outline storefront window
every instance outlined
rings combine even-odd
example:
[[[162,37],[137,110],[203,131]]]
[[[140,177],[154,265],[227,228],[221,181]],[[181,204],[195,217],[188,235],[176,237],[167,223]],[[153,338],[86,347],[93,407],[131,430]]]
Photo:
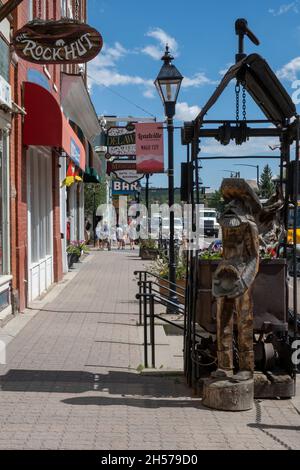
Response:
[[[31,246],[31,264],[36,263],[52,254],[52,226],[51,219],[52,215],[51,202],[51,158],[41,152],[31,149],[29,160],[30,170],[30,182],[29,189],[30,211]]]

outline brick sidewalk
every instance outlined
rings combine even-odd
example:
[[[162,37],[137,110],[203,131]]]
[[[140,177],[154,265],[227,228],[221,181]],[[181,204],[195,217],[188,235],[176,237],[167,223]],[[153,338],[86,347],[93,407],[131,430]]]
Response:
[[[138,307],[135,301],[136,285],[132,271],[141,268],[143,264],[133,252],[96,252],[91,255],[78,274],[54,300],[46,305],[25,327],[8,346],[8,365],[0,367],[0,449],[284,449],[300,449],[300,414],[290,400],[268,400],[256,403],[253,411],[233,414],[205,409],[198,398],[191,398],[190,391],[185,385],[183,379],[141,376],[135,371],[142,362],[142,347],[136,324]]]

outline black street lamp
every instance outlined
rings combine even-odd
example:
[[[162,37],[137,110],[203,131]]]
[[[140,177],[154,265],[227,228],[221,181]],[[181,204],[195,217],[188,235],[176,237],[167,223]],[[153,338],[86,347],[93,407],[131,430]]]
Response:
[[[170,54],[168,44],[162,58],[163,64],[159,73],[154,83],[161,98],[163,103],[167,119],[168,141],[168,196],[169,208],[173,207],[174,203],[174,127],[173,120],[175,112],[176,103],[183,77],[171,61],[175,58]],[[176,288],[176,264],[175,255],[174,232],[174,212],[170,210],[170,225],[169,248],[169,280],[171,292],[169,297],[172,302],[177,303]]]

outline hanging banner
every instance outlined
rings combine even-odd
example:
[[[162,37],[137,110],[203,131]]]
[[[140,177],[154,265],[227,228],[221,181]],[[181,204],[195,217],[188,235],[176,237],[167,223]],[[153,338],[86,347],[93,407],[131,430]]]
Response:
[[[135,126],[132,124],[125,126],[114,126],[109,128],[107,132],[107,149],[106,158],[109,159],[114,156],[136,156],[136,147]]]
[[[13,41],[14,49],[18,56],[27,61],[40,64],[76,64],[88,62],[97,56],[101,50],[103,45],[103,40],[101,35],[96,29],[92,28],[88,25],[75,20],[62,19],[58,21],[51,21],[35,20],[26,24],[14,34]]]
[[[163,123],[139,123],[135,124],[136,132],[136,157],[137,171],[140,173],[164,173],[164,155],[163,132]]]

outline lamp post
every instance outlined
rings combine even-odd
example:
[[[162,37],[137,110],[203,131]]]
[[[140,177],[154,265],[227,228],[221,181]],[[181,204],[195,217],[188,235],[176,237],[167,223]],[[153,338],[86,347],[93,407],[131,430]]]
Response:
[[[172,208],[174,204],[174,127],[173,120],[175,113],[176,103],[183,77],[177,69],[172,63],[174,59],[170,53],[168,45],[167,44],[164,55],[162,58],[163,64],[159,73],[154,83],[164,105],[165,115],[167,118],[168,144],[168,196],[169,208]],[[171,292],[169,298],[173,303],[177,303],[176,288],[176,264],[175,255],[174,232],[174,212],[170,210],[170,224],[169,247],[169,280]]]
[[[243,164],[235,164],[235,166],[245,166],[249,167],[256,168],[257,174],[257,185],[259,188],[259,182],[260,176],[259,165]]]
[[[222,171],[227,172],[231,174],[231,176],[229,177],[234,178],[240,178],[240,172],[236,172],[229,170],[224,170]]]

